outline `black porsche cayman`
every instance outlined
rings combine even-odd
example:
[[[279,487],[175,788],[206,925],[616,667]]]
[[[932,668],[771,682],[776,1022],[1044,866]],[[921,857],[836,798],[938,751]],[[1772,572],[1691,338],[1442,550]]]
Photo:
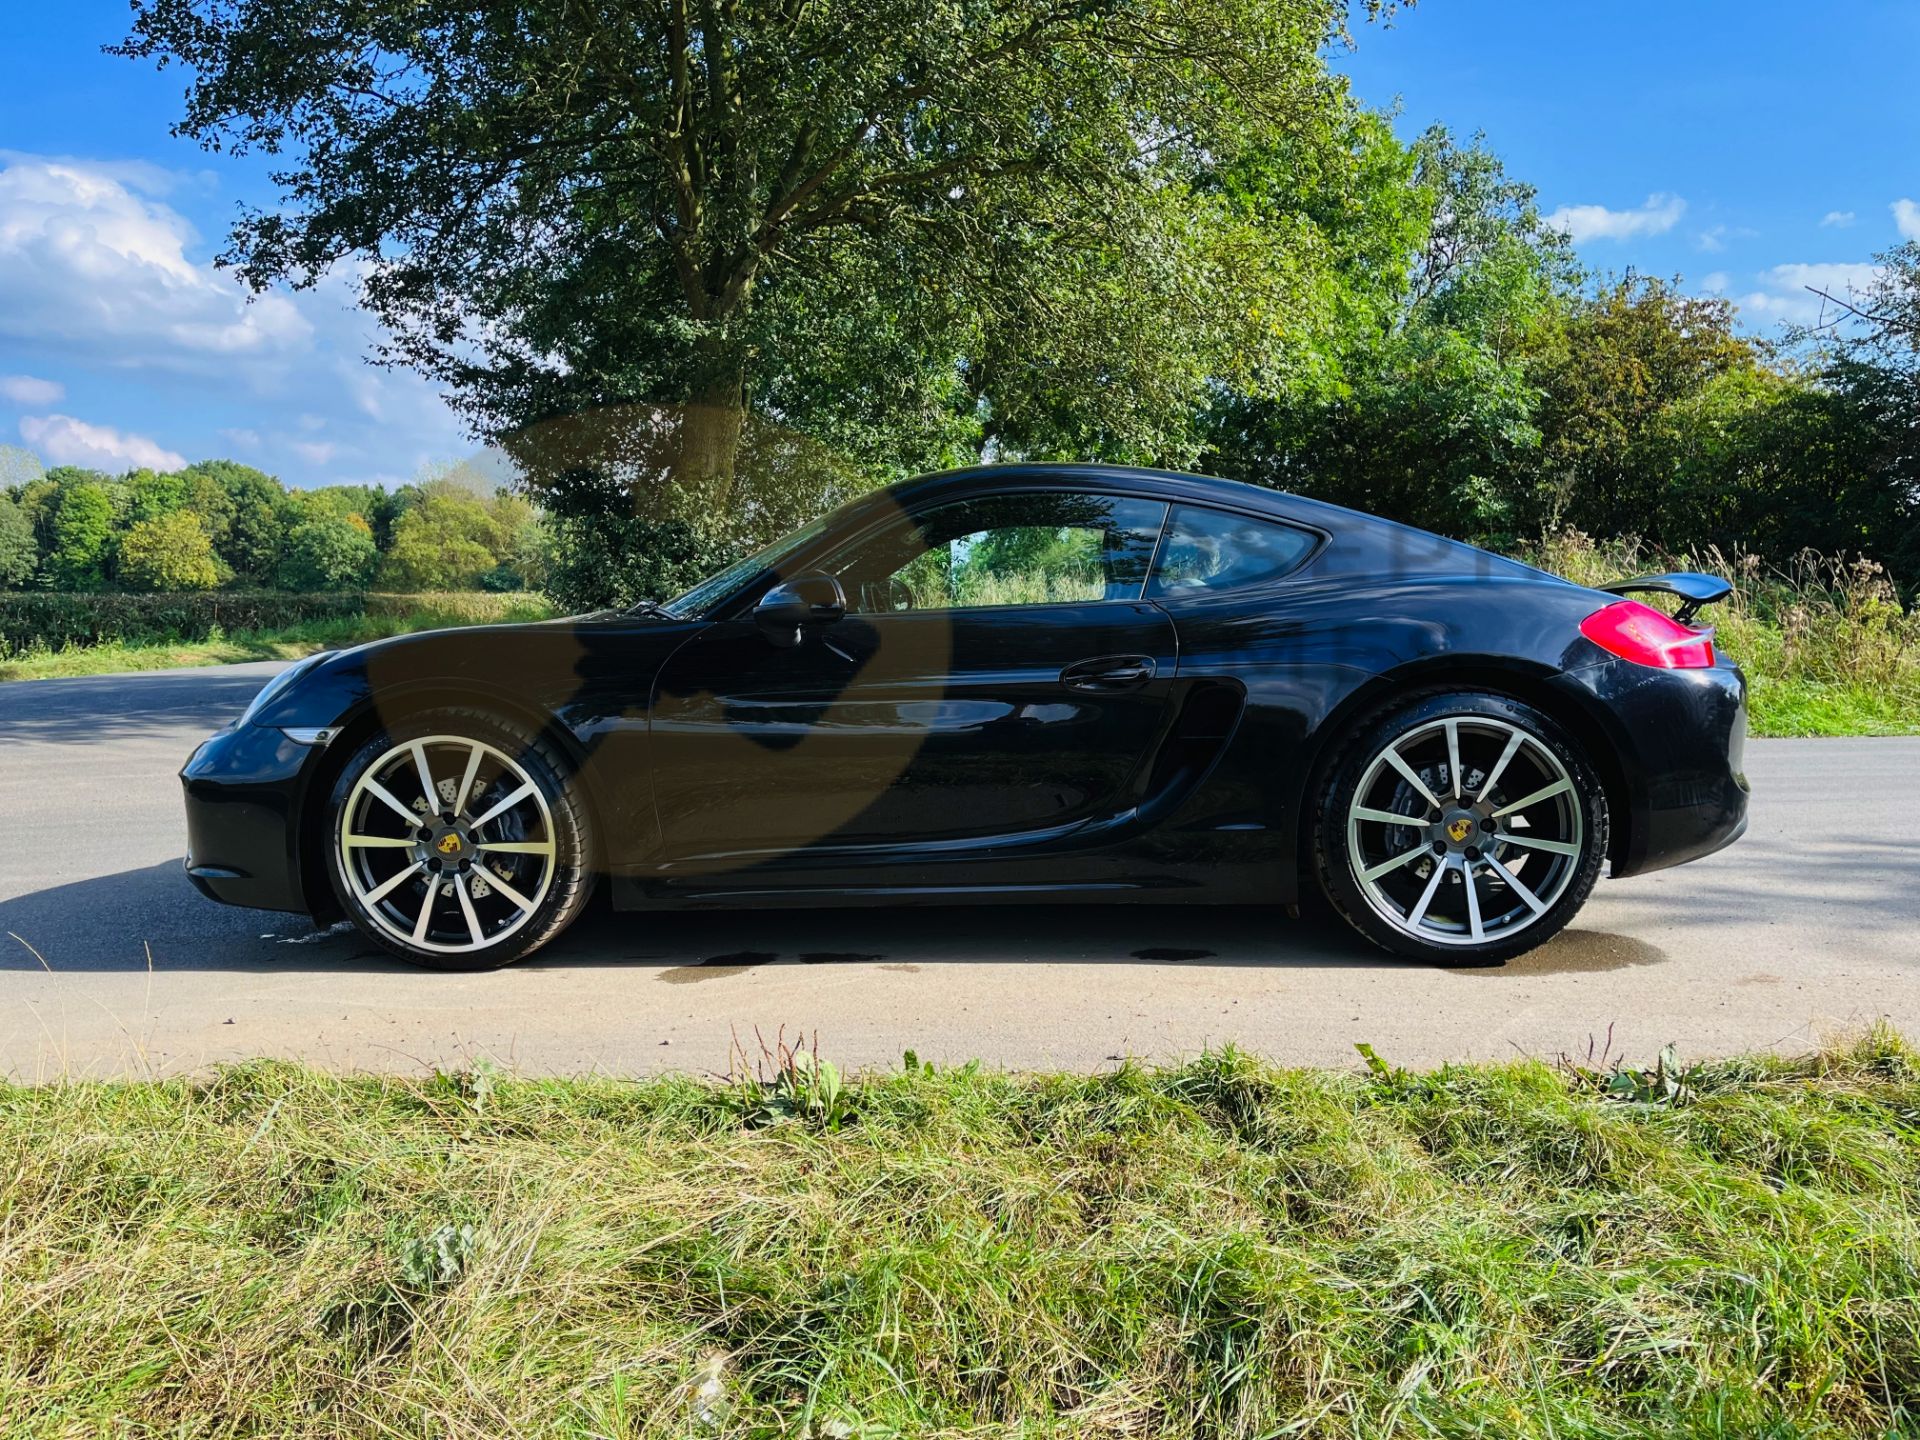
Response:
[[[444,970],[499,966],[534,951],[573,920],[603,877],[617,908],[961,901],[1293,903],[1313,885],[1370,941],[1406,957],[1497,960],[1544,942],[1580,908],[1605,863],[1616,878],[1681,863],[1728,845],[1746,826],[1745,682],[1692,617],[1728,592],[1724,582],[1693,574],[1644,577],[1599,593],[1480,550],[1337,507],[1220,480],[1103,466],[1003,466],[928,476],[858,499],[665,604],[542,623],[419,634],[310,658],[280,674],[184,767],[192,880],[225,902],[351,920],[397,956]],[[1675,616],[1621,595],[1637,590],[1678,596]]]

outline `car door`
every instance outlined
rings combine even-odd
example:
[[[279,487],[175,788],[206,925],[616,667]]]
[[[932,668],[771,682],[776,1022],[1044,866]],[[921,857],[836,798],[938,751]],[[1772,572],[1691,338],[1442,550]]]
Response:
[[[678,652],[662,671],[653,701],[651,729],[657,802],[668,857],[757,864],[810,846],[892,848],[901,859],[933,849],[985,850],[1005,841],[1066,830],[1116,809],[1166,723],[1176,658],[1173,624],[1140,593],[1167,508],[1160,501],[1042,490],[949,501],[881,526],[818,565],[839,580],[848,602],[844,618],[802,630],[798,644],[776,643],[750,616],[718,622]]]

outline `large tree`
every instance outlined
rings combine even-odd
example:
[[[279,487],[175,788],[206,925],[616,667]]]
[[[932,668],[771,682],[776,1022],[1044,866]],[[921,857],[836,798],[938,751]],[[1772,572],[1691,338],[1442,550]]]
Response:
[[[346,266],[393,339],[387,355],[446,380],[481,432],[496,436],[603,406],[641,405],[624,425],[546,431],[516,452],[538,474],[591,495],[611,448],[641,473],[671,473],[695,523],[752,510],[726,498],[752,413],[872,458],[936,458],[957,439],[1004,449],[1095,448],[1146,457],[1193,444],[1188,421],[1204,386],[1285,342],[1302,283],[1290,226],[1266,226],[1212,181],[1249,148],[1325,134],[1348,104],[1321,55],[1348,17],[1344,0],[485,0],[138,0],[125,54],[183,63],[193,74],[179,131],[216,148],[276,153],[283,203],[240,220],[225,258],[253,284],[308,283]]]
[[[1314,365],[1265,389],[1225,389],[1207,418],[1210,447],[1203,464],[1218,473],[1332,499],[1449,534],[1482,539],[1510,539],[1527,528],[1537,393],[1526,374],[1525,349],[1574,299],[1579,275],[1565,237],[1544,224],[1532,187],[1510,176],[1480,138],[1463,145],[1440,127],[1403,146],[1380,119],[1357,117],[1342,155],[1307,182],[1292,175],[1301,158],[1284,151],[1262,182],[1275,194],[1316,194],[1327,213],[1316,222],[1332,248],[1327,305],[1335,317]]]
[[[213,589],[222,581],[211,539],[201,519],[190,510],[175,509],[135,522],[121,540],[118,561],[118,579],[127,588],[140,591],[172,592]]]

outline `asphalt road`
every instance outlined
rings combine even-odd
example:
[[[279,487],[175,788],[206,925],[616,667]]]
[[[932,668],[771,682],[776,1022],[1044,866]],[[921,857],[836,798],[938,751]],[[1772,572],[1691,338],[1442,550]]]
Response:
[[[1750,834],[1728,852],[1680,869],[1601,886],[1571,930],[1522,960],[1492,969],[1445,969],[1386,961],[1331,920],[1209,908],[907,909],[655,916],[596,912],[534,960],[502,972],[464,977],[416,972],[375,952],[348,929],[317,933],[296,917],[228,909],[200,898],[182,875],[183,825],[175,771],[197,741],[237,712],[276,666],[255,665],[0,686],[0,1071],[18,1078],[172,1072],[264,1053],[359,1070],[412,1070],[490,1060],[529,1072],[633,1072],[724,1069],[731,1035],[805,1028],[843,1065],[893,1065],[908,1046],[927,1059],[1018,1068],[1103,1066],[1123,1056],[1169,1060],[1230,1041],[1283,1062],[1347,1065],[1363,1039],[1396,1063],[1584,1051],[1611,1032],[1614,1051],[1645,1059],[1670,1040],[1688,1056],[1762,1047],[1796,1050],[1882,1017],[1920,1037],[1920,739],[1752,742],[1748,756],[1756,793]]]

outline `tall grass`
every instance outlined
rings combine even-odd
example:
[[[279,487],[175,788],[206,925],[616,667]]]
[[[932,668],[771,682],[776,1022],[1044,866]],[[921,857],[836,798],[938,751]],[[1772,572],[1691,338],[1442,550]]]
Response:
[[[334,1077],[278,1064],[248,1064],[202,1081],[0,1088],[0,1411],[9,1440],[80,1436],[493,1437],[791,1436],[1844,1437],[1910,1433],[1920,1421],[1920,1060],[1886,1034],[1806,1060],[1750,1058],[1697,1067],[1667,1086],[1527,1062],[1369,1075],[1272,1069],[1230,1052],[1169,1070],[1029,1078],[919,1066],[849,1082],[833,1104],[772,1107],[760,1081],[534,1081],[478,1073],[418,1080]]]
[[[1730,599],[1706,612],[1702,620],[1717,627],[1716,645],[1740,663],[1751,681],[1754,730],[1764,735],[1920,733],[1920,612],[1902,608],[1896,589],[1876,561],[1804,552],[1786,567],[1769,567],[1749,552],[1664,555],[1632,540],[1596,541],[1576,530],[1551,537],[1522,559],[1582,584],[1597,585],[1651,571],[1693,569],[1727,577],[1736,587]]]

